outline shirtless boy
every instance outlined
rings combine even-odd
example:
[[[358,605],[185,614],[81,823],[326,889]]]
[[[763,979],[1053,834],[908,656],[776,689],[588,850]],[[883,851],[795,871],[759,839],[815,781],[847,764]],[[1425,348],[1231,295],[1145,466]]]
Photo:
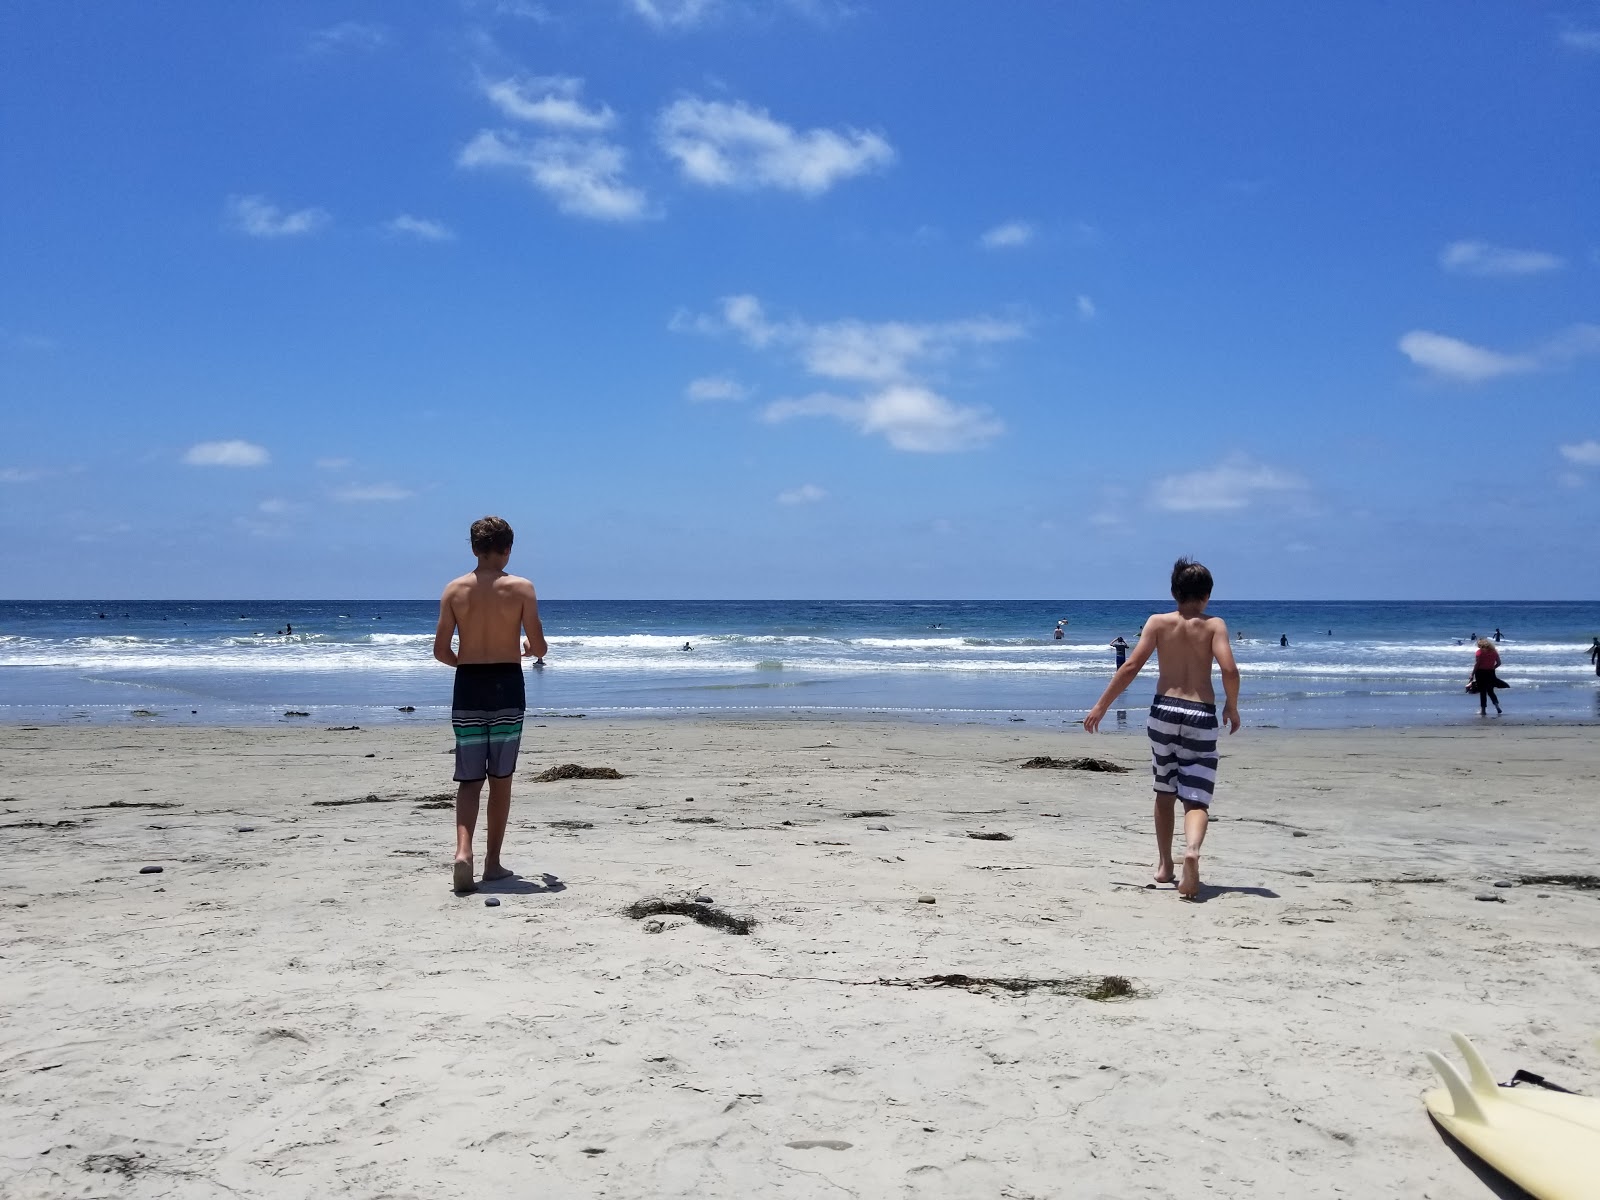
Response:
[[[1178,896],[1189,901],[1198,896],[1200,850],[1205,836],[1217,762],[1216,744],[1218,725],[1211,675],[1213,662],[1219,667],[1226,695],[1222,718],[1232,734],[1241,727],[1237,706],[1240,678],[1224,621],[1204,615],[1214,582],[1205,566],[1184,557],[1174,565],[1170,584],[1177,611],[1150,616],[1127,662],[1117,669],[1103,695],[1083,721],[1086,732],[1095,733],[1111,705],[1133,681],[1153,653],[1158,655],[1158,680],[1147,726],[1152,752],[1155,800],[1154,815],[1158,853],[1155,878],[1158,883],[1174,882],[1172,847],[1175,799],[1184,805],[1185,848]]]
[[[433,653],[436,660],[455,668],[452,717],[455,738],[456,824],[457,844],[451,879],[456,892],[473,892],[473,841],[483,783],[488,778],[487,850],[481,879],[487,882],[512,876],[499,859],[509,814],[511,785],[520,745],[526,699],[520,657],[543,657],[548,651],[531,582],[505,572],[513,544],[513,530],[503,518],[491,516],[475,521],[470,530],[471,547],[479,562],[475,570],[450,582],[443,591]],[[458,633],[460,642],[452,649],[452,637]]]

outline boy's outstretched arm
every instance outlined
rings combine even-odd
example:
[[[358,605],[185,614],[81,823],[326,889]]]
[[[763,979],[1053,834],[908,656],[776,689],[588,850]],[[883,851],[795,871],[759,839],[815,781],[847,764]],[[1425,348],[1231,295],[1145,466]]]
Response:
[[[453,667],[458,665],[457,656],[452,644],[456,624],[447,589],[441,598],[440,612],[433,649],[434,658],[445,665]]]
[[[532,584],[528,582],[524,594],[521,620],[525,635],[522,650],[523,657],[543,658],[548,653],[548,645],[542,629],[542,623],[539,616],[536,595]]]
[[[1135,646],[1125,664],[1117,669],[1100,699],[1085,717],[1083,724],[1086,731],[1090,733],[1097,732],[1099,725],[1112,704],[1135,679],[1156,648],[1155,617],[1151,617],[1147,621]]]
[[[1229,635],[1225,622],[1217,617],[1212,648],[1213,655],[1217,663],[1224,687],[1225,703],[1222,716],[1223,722],[1230,726],[1230,733],[1236,733],[1241,725],[1237,706],[1240,687],[1240,673],[1235,660]]]

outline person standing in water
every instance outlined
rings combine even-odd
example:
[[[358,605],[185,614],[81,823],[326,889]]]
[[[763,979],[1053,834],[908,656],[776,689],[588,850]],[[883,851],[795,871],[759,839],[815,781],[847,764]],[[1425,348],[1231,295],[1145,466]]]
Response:
[[[1120,668],[1124,666],[1129,646],[1122,636],[1118,635],[1109,647],[1115,651],[1116,659],[1116,666]]]
[[[1597,677],[1600,677],[1600,636],[1595,636],[1589,651],[1589,657],[1592,663],[1595,667]]]
[[[488,780],[487,848],[481,877],[485,883],[513,876],[500,857],[509,814],[512,779],[519,753],[525,705],[525,684],[520,658],[543,657],[548,651],[532,582],[505,572],[515,538],[511,526],[502,517],[486,516],[472,524],[469,543],[478,561],[476,569],[450,582],[443,591],[433,651],[435,659],[455,669],[451,720],[455,735],[456,849],[451,882],[458,893],[475,891],[473,842],[484,781]]]
[[[1480,715],[1486,715],[1488,703],[1493,702],[1497,714],[1503,713],[1495,691],[1508,685],[1497,677],[1497,669],[1502,661],[1491,640],[1487,637],[1478,639],[1473,674],[1468,687],[1478,695],[1480,702]]]
[[[1221,618],[1206,616],[1205,609],[1213,588],[1212,576],[1204,566],[1184,557],[1174,565],[1170,586],[1177,610],[1150,616],[1129,659],[1116,673],[1082,724],[1087,732],[1095,734],[1112,703],[1130,686],[1152,654],[1158,655],[1159,675],[1147,725],[1152,754],[1155,829],[1158,851],[1155,881],[1168,884],[1175,879],[1172,851],[1176,801],[1183,803],[1185,847],[1177,894],[1186,901],[1198,898],[1200,850],[1206,833],[1218,759],[1216,745],[1219,725],[1212,682],[1213,663],[1220,670],[1226,697],[1221,719],[1233,733],[1239,730],[1238,700],[1240,677],[1226,625]]]

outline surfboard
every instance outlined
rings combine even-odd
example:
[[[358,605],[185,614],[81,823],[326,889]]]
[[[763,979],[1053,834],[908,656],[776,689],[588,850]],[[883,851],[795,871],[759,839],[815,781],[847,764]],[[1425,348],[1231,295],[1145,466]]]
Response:
[[[1467,1061],[1470,1084],[1444,1056],[1428,1050],[1425,1055],[1446,1086],[1425,1093],[1423,1100],[1433,1120],[1479,1158],[1540,1200],[1600,1200],[1600,1100],[1536,1089],[1499,1087],[1481,1057],[1462,1034],[1452,1037]]]

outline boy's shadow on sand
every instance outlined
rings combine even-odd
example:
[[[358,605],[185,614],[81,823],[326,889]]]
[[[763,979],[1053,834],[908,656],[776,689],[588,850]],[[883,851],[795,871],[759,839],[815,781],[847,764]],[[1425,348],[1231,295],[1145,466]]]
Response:
[[[1200,903],[1228,894],[1239,894],[1272,899],[1281,898],[1279,893],[1264,887],[1256,887],[1206,884],[1202,882],[1197,895],[1189,902]],[[1137,884],[1114,880],[1113,886],[1149,891],[1175,892],[1175,886],[1171,885],[1162,886],[1151,883]]]
[[[544,873],[536,878],[525,878],[515,873],[503,879],[479,882],[475,893],[487,895],[493,894],[510,895],[552,894],[565,891],[567,885],[552,874]]]
[[[1480,1159],[1446,1130],[1436,1122],[1432,1122],[1436,1131],[1447,1146],[1458,1158],[1498,1200],[1536,1200],[1533,1196]]]

